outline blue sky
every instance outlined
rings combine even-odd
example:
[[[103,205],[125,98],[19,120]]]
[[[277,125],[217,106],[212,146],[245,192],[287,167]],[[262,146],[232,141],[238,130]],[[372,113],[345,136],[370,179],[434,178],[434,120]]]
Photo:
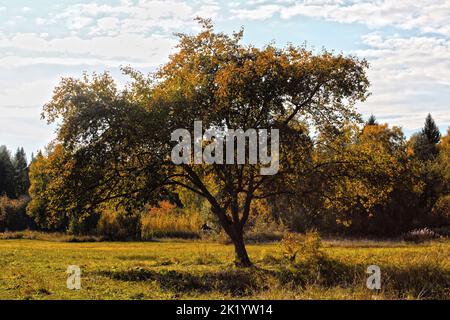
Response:
[[[71,0],[0,0],[0,144],[6,144],[12,151],[22,145],[30,153],[44,147],[54,136],[54,129],[40,119],[41,106],[51,98],[52,90],[63,76],[80,77],[83,71],[99,71],[108,70],[121,81],[119,65],[130,65],[145,72],[153,70],[165,62],[177,43],[173,32],[196,32],[199,28],[193,20],[195,16],[212,17],[218,30],[230,32],[244,26],[246,42],[261,46],[272,41],[281,46],[289,42],[299,44],[306,42],[308,46],[318,49],[322,47],[367,58],[371,65],[369,72],[372,94],[368,101],[357,106],[364,116],[375,114],[379,121],[401,126],[407,135],[419,129],[427,113],[431,113],[444,133],[450,122],[450,0],[391,0],[359,1],[347,0],[203,1],[97,0],[93,1]]]

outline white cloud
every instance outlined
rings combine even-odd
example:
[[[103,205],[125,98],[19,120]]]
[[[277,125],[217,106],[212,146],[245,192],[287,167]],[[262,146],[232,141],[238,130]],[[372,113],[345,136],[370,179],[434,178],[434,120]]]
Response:
[[[25,81],[19,83],[1,83],[0,98],[0,135],[1,139],[0,144],[6,143],[11,150],[21,146],[29,153],[43,147],[54,138],[54,126],[47,126],[40,116],[43,104],[50,99],[52,93],[51,89],[58,83],[58,79],[33,80]]]
[[[365,114],[374,113],[379,120],[402,126],[406,129],[416,129],[422,126],[424,118],[429,111],[440,125],[449,125],[450,71],[450,1],[440,0],[378,0],[374,1],[362,0],[255,0],[220,3],[213,0],[195,0],[191,1],[173,0],[122,0],[103,4],[92,2],[82,4],[54,6],[55,10],[45,15],[32,17],[26,12],[27,19],[15,12],[5,18],[3,24],[8,28],[14,27],[16,31],[9,33],[0,32],[0,137],[12,146],[25,145],[29,151],[46,144],[51,136],[49,129],[39,120],[40,106],[48,100],[59,76],[79,76],[82,70],[101,70],[105,68],[118,73],[116,66],[129,64],[137,68],[148,69],[164,63],[173,51],[176,41],[170,34],[174,31],[188,32],[199,30],[193,19],[197,16],[212,17],[217,23],[229,12],[232,17],[251,21],[269,19],[276,16],[286,20],[296,16],[304,16],[343,23],[354,23],[363,24],[376,30],[385,27],[396,27],[403,35],[390,36],[385,33],[374,32],[362,38],[364,49],[356,52],[360,56],[367,57],[371,65],[369,72],[373,95],[358,108]],[[33,33],[19,31],[27,22],[37,29]],[[7,7],[0,7],[0,11],[5,11]],[[414,30],[407,33],[402,30]]]
[[[419,1],[403,0],[387,0],[377,1],[361,0],[363,1],[351,0],[346,1],[340,0],[304,0],[291,5],[287,4],[270,5],[270,10],[266,10],[269,5],[261,5],[248,9],[234,9],[235,18],[258,19],[266,19],[278,13],[284,19],[288,19],[299,15],[317,18],[322,18],[333,21],[344,23],[361,23],[373,28],[377,28],[387,26],[394,26],[403,29],[408,30],[416,28],[424,32],[430,32],[450,36],[450,26],[449,22],[450,12],[450,1],[446,0],[423,0]]]
[[[206,4],[200,7],[199,8],[199,9],[195,11],[195,15],[201,17],[205,18],[209,18],[216,19],[218,16],[221,9],[222,8],[218,5],[213,3],[211,4]]]
[[[93,19],[89,17],[78,16],[74,16],[67,19],[67,25],[70,30],[78,30],[83,28],[87,26],[93,22]]]
[[[113,21],[121,27],[114,32],[123,34],[130,33],[139,34],[148,33],[155,28],[159,28],[165,31],[175,30],[186,27],[192,27],[194,24],[193,19],[197,16],[217,18],[221,8],[215,1],[186,2],[175,0],[139,0],[136,4],[129,1],[121,1],[118,5],[108,4],[99,4],[93,3],[72,5],[65,9],[65,11],[56,15],[55,18],[64,21],[69,19],[69,27],[73,29],[81,29],[86,27],[90,27],[90,34],[95,35],[101,35],[111,33],[111,22]],[[95,24],[91,25],[92,19],[101,19]],[[107,23],[99,21],[103,19],[116,19],[114,20],[107,20]]]
[[[237,7],[239,7],[241,5],[240,2],[230,2],[229,1],[228,6],[232,8]]]
[[[76,36],[56,39],[47,39],[35,34],[25,33],[21,34],[17,34],[9,38],[0,36],[0,48],[19,50],[24,52],[13,56],[3,56],[0,60],[0,66],[18,66],[30,64],[56,64],[77,65],[87,64],[110,65],[116,66],[120,64],[127,64],[151,66],[155,66],[164,62],[173,51],[176,41],[170,38],[155,35],[149,36],[135,35],[101,36],[88,39],[83,39]],[[32,52],[32,56],[28,55]]]
[[[118,18],[114,17],[105,17],[100,19],[96,21],[96,26],[92,28],[90,34],[114,35],[116,35],[121,32],[120,31],[120,22]]]
[[[241,19],[256,20],[263,20],[271,18],[275,13],[279,12],[281,7],[277,5],[262,5],[252,9],[232,9],[231,11],[234,15],[235,13],[235,18]]]
[[[407,38],[398,36],[389,38],[376,33],[364,36],[363,41],[370,48],[356,52],[361,56],[366,57],[371,63],[368,76],[372,83],[372,90],[373,94],[368,101],[360,106],[360,110],[366,113],[373,113],[379,116],[384,120],[404,127],[408,129],[417,129],[423,124],[423,120],[427,113],[431,112],[442,125],[450,125],[449,103],[450,99],[450,46],[450,40],[433,37],[416,36]]]
[[[41,105],[51,98],[52,90],[48,88],[53,88],[58,82],[58,78],[53,79],[33,80],[19,84],[16,83],[12,84],[2,84],[2,89],[0,92],[0,109],[2,116],[8,116],[29,117],[30,115],[28,108],[20,107],[12,107],[15,106],[26,106]],[[39,117],[39,112],[31,114],[35,116]]]
[[[283,19],[289,19],[296,16],[305,16],[343,23],[360,23],[374,29],[385,27],[395,27],[400,30],[414,30],[414,36],[384,35],[372,33],[363,37],[362,41],[367,49],[357,51],[358,55],[367,58],[371,65],[368,75],[372,83],[371,90],[373,94],[367,101],[359,106],[361,112],[368,114],[374,113],[381,119],[408,129],[416,129],[422,126],[424,117],[430,111],[442,125],[450,125],[449,103],[450,99],[450,0],[425,0],[418,2],[403,0],[358,1],[354,0],[320,0],[288,1],[269,4],[262,0],[253,0],[252,3],[238,9],[231,9],[234,18],[250,20],[266,20],[278,15]]]
[[[48,20],[47,20],[39,17],[35,19],[36,26],[37,25],[39,26],[44,25],[48,23]]]
[[[33,151],[35,153],[40,149],[47,145],[55,136],[55,125],[49,126],[44,124],[44,121],[40,120],[39,114],[41,110],[40,106],[21,108],[28,113],[24,116],[19,114],[12,116],[5,116],[1,113],[5,110],[0,106],[0,135],[1,139],[0,144],[6,144],[9,150],[14,150],[19,147],[23,147],[29,157]],[[32,113],[32,117],[28,116]]]

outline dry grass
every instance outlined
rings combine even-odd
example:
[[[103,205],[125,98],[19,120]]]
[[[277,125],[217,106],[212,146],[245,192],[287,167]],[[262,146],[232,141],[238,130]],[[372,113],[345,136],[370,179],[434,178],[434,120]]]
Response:
[[[141,236],[143,240],[148,240],[154,238],[166,237],[173,238],[179,237],[180,238],[198,238],[201,225],[201,218],[198,212],[181,212],[173,205],[166,201],[162,201],[159,208],[154,207],[149,209],[147,213],[142,216],[141,221]]]
[[[69,243],[19,239],[21,240],[0,240],[0,299],[8,299],[221,299],[225,298],[244,299],[450,299],[450,242],[433,242],[419,245],[402,243],[398,245],[381,246],[365,243],[361,245],[355,241],[341,246],[325,242],[322,258],[313,260],[301,259],[293,263],[286,261],[278,243],[248,246],[249,253],[255,264],[255,268],[240,270],[233,266],[233,247],[217,243],[195,241]],[[82,268],[82,288],[79,292],[66,289],[66,267],[73,264]],[[382,287],[380,291],[371,291],[365,287],[367,266],[372,264],[380,266],[382,273]]]
[[[103,241],[103,237],[94,236],[72,235],[66,233],[56,232],[49,233],[29,230],[24,231],[6,232],[0,233],[0,240],[16,240],[20,239],[31,240],[53,241],[60,242],[96,242]]]

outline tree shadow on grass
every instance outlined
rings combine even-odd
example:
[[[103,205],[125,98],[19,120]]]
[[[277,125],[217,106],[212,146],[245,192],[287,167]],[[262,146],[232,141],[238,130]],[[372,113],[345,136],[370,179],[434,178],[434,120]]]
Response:
[[[255,291],[263,289],[268,287],[264,283],[263,273],[255,269],[247,270],[241,270],[237,269],[212,272],[204,272],[197,274],[172,270],[160,270],[158,271],[140,268],[121,271],[102,271],[99,275],[122,281],[157,281],[162,290],[180,293],[192,292],[205,293],[215,291],[234,296],[241,296],[250,294]]]
[[[450,270],[431,262],[411,265],[379,265],[381,272],[381,290],[388,295],[395,298],[404,299],[408,298],[427,299],[449,299],[450,295]],[[309,262],[303,263],[288,267],[283,266],[277,274],[279,281],[283,284],[291,283],[298,287],[303,287],[306,285],[315,285],[325,288],[339,287],[350,288],[364,288],[369,274],[366,273],[369,264],[348,264],[332,259],[324,258],[313,263]]]
[[[257,267],[246,269],[231,268],[227,270],[213,271],[203,271],[196,273],[186,271],[164,270],[154,270],[139,268],[117,271],[101,271],[99,275],[122,281],[156,281],[162,290],[178,293],[187,293],[192,292],[199,293],[218,292],[238,297],[251,295],[260,292],[273,289],[272,286],[283,287],[288,287],[294,290],[301,290],[307,286],[313,285],[324,288],[342,287],[347,288],[364,288],[368,275],[366,271],[367,266],[362,264],[348,264],[330,259],[324,258],[316,261],[293,264],[282,261],[268,269]],[[382,291],[394,298],[447,299],[450,295],[450,275],[448,270],[428,264],[409,266],[384,266],[380,265],[382,273]]]
[[[396,295],[400,298],[433,299],[448,300],[450,299],[450,271],[432,264],[421,264],[407,268],[403,267],[395,268],[386,268],[382,269],[382,287],[384,282],[384,287],[388,290],[396,293]]]

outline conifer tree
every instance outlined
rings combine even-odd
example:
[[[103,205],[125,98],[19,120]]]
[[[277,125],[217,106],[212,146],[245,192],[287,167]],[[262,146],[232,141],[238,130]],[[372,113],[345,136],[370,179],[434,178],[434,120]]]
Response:
[[[418,159],[424,161],[429,160],[435,158],[439,151],[437,145],[440,141],[441,135],[437,126],[430,113],[428,114],[425,120],[424,128],[419,133],[415,135],[414,147],[414,152]]]
[[[9,150],[4,146],[0,146],[0,196],[5,195],[13,199],[15,196],[14,171],[14,167],[11,160],[11,156]]]
[[[28,170],[28,166],[25,152],[23,148],[19,148],[16,152],[13,160],[14,172],[15,188],[15,192],[17,197],[28,194],[29,183]]]
[[[378,125],[378,123],[375,116],[372,113],[367,122],[367,125]]]
[[[439,143],[441,136],[440,132],[435,122],[431,116],[431,114],[428,114],[426,118],[424,128],[422,129],[422,133],[427,139],[430,144],[435,144]]]

